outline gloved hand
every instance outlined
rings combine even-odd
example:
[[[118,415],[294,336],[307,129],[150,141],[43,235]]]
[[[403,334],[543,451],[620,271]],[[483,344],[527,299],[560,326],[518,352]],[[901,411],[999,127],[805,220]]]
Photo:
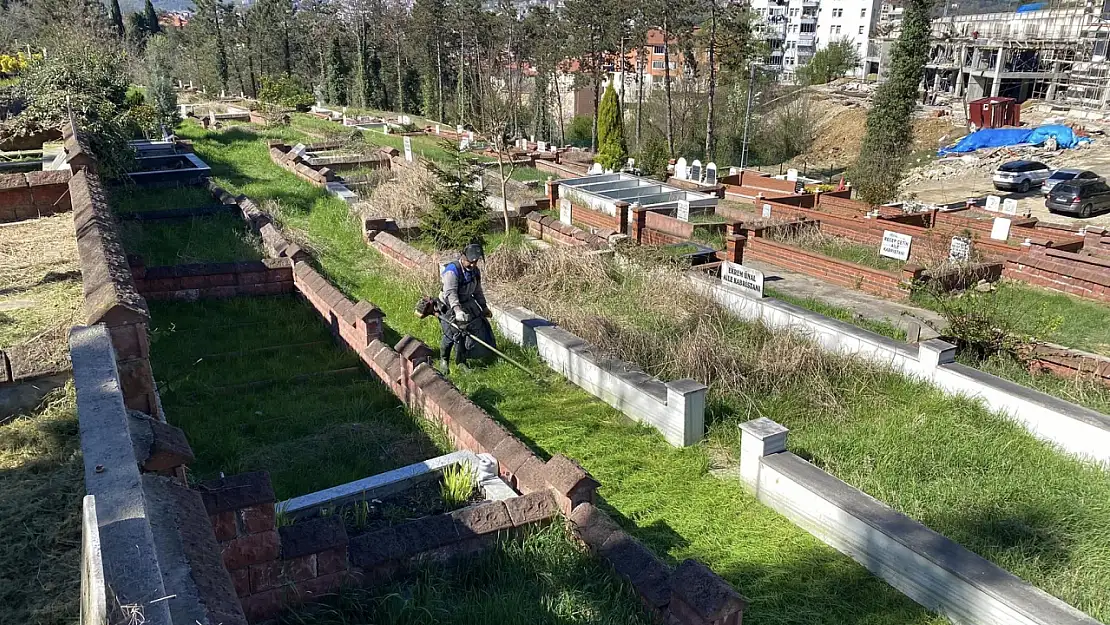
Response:
[[[491,309],[487,308],[483,310],[483,316],[486,318],[492,318],[493,314]]]
[[[455,312],[455,319],[457,323],[467,323],[469,320],[469,315],[465,311],[461,309],[457,309]]]

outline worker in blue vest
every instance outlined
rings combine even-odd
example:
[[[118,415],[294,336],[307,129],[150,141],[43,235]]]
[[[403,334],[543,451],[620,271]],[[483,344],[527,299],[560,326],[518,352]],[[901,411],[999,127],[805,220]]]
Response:
[[[487,351],[471,339],[475,337],[496,348],[491,326],[488,320],[491,316],[481,284],[481,273],[476,263],[485,257],[480,244],[470,244],[463,250],[458,259],[445,265],[441,273],[442,290],[440,294],[439,319],[443,335],[441,342],[441,370],[448,372],[452,349],[455,349],[456,364],[464,365],[468,359],[485,357]]]

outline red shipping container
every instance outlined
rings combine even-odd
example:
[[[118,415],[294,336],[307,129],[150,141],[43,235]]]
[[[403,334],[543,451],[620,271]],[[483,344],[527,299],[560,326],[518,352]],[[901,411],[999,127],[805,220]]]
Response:
[[[984,97],[968,103],[968,120],[976,129],[989,128],[1000,128],[1006,126],[1020,126],[1020,119],[1021,107],[1014,98],[1002,97]]]

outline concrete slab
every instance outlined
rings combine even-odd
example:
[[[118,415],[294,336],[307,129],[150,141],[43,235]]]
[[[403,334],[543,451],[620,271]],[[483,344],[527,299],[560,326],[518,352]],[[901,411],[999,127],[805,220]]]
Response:
[[[909,332],[912,323],[918,324],[921,329],[920,339],[925,340],[939,336],[937,329],[946,327],[947,323],[941,315],[929,310],[884,299],[877,296],[831,284],[810,276],[798,273],[763,262],[745,260],[744,265],[760,271],[765,275],[765,286],[802,298],[813,298],[828,304],[845,308],[868,320],[886,322]]]

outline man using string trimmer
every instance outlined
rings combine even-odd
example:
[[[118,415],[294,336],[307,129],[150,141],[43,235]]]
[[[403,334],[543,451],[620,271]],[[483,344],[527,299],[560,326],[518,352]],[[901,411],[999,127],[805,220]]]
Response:
[[[489,319],[492,315],[486,301],[481,282],[481,273],[476,263],[485,257],[480,244],[470,244],[464,248],[458,259],[447,264],[441,272],[441,291],[436,311],[443,333],[441,344],[441,370],[448,372],[452,349],[455,349],[456,364],[464,365],[469,358],[479,359],[487,355],[481,344],[495,349],[496,345]]]

